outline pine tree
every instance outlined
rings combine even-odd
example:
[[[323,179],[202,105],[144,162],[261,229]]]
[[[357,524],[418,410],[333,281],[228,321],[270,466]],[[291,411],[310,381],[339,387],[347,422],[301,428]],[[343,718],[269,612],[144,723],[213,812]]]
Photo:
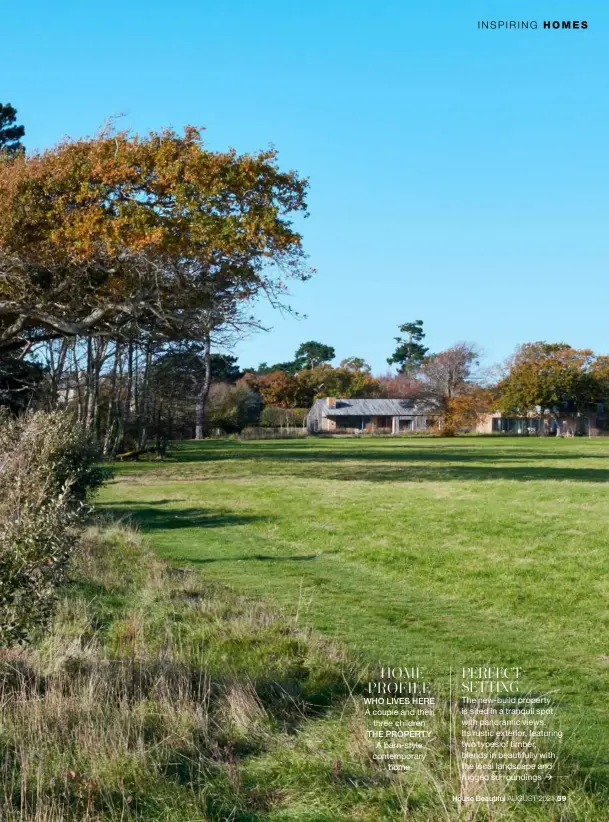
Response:
[[[9,154],[14,154],[23,150],[23,146],[21,140],[25,133],[24,127],[20,125],[16,125],[16,119],[17,111],[10,103],[4,104],[0,103],[0,153],[5,152]]]
[[[423,321],[417,320],[399,326],[399,331],[406,336],[402,337],[394,337],[397,347],[395,351],[387,361],[390,365],[397,364],[399,373],[413,373],[423,362],[429,349],[421,343],[425,336],[423,329]]]

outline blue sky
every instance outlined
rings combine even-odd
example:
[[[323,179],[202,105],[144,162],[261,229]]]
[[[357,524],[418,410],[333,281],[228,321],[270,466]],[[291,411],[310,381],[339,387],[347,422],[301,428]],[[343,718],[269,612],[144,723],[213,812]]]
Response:
[[[15,104],[27,131],[27,149],[48,147],[64,136],[92,134],[110,114],[125,113],[122,124],[137,131],[189,124],[205,125],[209,147],[249,151],[276,145],[282,164],[310,177],[310,217],[302,223],[305,245],[318,275],[292,289],[291,304],[309,319],[283,318],[260,304],[257,315],[274,329],[238,345],[242,365],[287,360],[303,340],[316,339],[335,346],[338,358],[363,355],[377,371],[384,371],[398,323],[424,319],[429,347],[436,351],[462,339],[479,343],[489,363],[504,359],[520,341],[547,339],[608,352],[609,242],[609,6],[603,2],[384,2],[238,0],[234,2],[110,0],[100,4],[31,2],[4,6],[0,100]],[[479,31],[479,20],[538,20],[538,30]],[[587,31],[544,31],[542,20],[588,20]]]

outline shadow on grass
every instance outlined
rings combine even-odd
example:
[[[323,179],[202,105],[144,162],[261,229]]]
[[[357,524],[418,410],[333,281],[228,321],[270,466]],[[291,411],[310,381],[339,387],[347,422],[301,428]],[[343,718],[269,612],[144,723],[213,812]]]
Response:
[[[327,470],[315,472],[319,479],[347,481],[382,482],[434,482],[508,480],[521,482],[542,481],[559,481],[604,483],[609,482],[609,469],[585,468],[560,468],[541,466],[484,466],[422,465],[381,466],[360,466],[342,465],[339,471],[329,466]],[[293,471],[292,476],[306,476],[305,471]]]
[[[132,519],[138,522],[144,531],[167,530],[174,530],[188,528],[214,528],[248,524],[259,521],[271,521],[268,516],[245,515],[237,514],[228,510],[224,511],[215,510],[211,511],[200,508],[189,508],[175,509],[164,507],[170,502],[176,502],[176,500],[161,500],[143,503],[123,500],[119,502],[107,502],[100,506],[100,510],[110,515],[112,519],[123,521]]]
[[[181,557],[175,558],[175,562],[186,562],[192,565],[203,565],[221,562],[255,561],[270,562],[306,562],[319,559],[321,555],[325,556],[338,553],[337,551],[325,551],[321,553],[302,555],[296,555],[286,556],[284,555],[274,556],[258,554],[235,556],[222,556],[205,558],[189,557]]]
[[[183,444],[176,448],[172,459],[166,463],[168,468],[209,463],[241,463],[250,472],[246,478],[257,476],[288,476],[347,481],[392,482],[511,480],[522,482],[546,480],[604,483],[609,481],[609,451],[590,450],[588,441],[581,443],[536,441],[536,448],[528,444],[496,442],[475,447],[466,442],[432,439],[427,446],[398,440],[380,446],[369,442],[341,442],[310,440],[299,442],[274,441],[254,444],[237,442],[215,441]],[[593,448],[603,447],[594,442]],[[583,459],[588,463],[577,465]],[[601,461],[595,465],[590,461]]]
[[[569,441],[557,440],[536,440],[535,445],[523,444],[522,440],[505,445],[504,441],[491,440],[476,446],[462,440],[433,438],[427,441],[429,445],[421,446],[419,441],[389,440],[383,445],[364,440],[333,441],[310,439],[297,442],[291,441],[266,441],[262,443],[250,443],[218,441],[186,442],[174,448],[171,462],[178,463],[214,460],[298,460],[310,462],[341,461],[427,461],[476,462],[512,460],[519,461],[534,461],[592,459],[609,460],[609,447],[599,440]],[[604,452],[586,450],[590,441],[593,447],[605,447]]]

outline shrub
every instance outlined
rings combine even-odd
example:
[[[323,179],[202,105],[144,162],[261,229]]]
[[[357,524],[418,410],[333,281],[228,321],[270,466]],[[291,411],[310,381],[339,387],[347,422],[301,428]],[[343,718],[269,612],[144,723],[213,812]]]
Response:
[[[62,412],[27,414],[14,420],[5,412],[0,415],[0,644],[25,641],[38,629],[46,624],[52,613],[58,587],[64,579],[68,561],[78,528],[86,511],[86,500],[102,481],[102,472],[95,466],[96,453],[88,439],[69,414]]]
[[[206,412],[207,420],[207,426],[212,429],[216,428],[229,433],[240,431],[245,425],[257,423],[260,411],[260,399],[258,394],[244,386],[236,386],[225,383],[218,383],[211,386]]]

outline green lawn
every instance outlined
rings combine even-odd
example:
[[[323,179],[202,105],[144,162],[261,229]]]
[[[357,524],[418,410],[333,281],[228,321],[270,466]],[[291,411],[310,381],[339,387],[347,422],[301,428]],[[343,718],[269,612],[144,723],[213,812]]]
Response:
[[[336,635],[375,662],[427,665],[440,683],[446,680],[449,667],[485,663],[521,666],[533,690],[557,690],[566,737],[565,748],[586,772],[603,779],[609,770],[609,576],[609,439],[463,438],[453,439],[370,439],[245,442],[217,441],[184,444],[165,462],[117,465],[115,479],[103,491],[101,501],[106,511],[138,521],[158,553],[179,565],[194,564],[207,577],[227,581],[239,591],[264,597],[329,635]]]

